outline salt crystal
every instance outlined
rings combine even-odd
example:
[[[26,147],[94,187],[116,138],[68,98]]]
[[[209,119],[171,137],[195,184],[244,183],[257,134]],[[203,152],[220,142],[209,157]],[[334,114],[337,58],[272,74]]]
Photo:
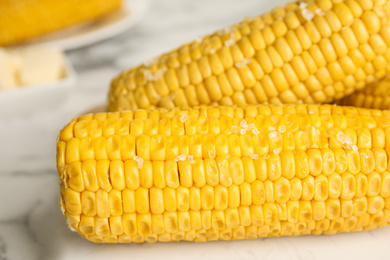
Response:
[[[302,13],[302,16],[305,20],[310,21],[314,18],[314,14],[309,10],[307,9],[303,9],[301,13]]]
[[[315,114],[316,112],[316,110],[309,110],[309,114]]]
[[[225,156],[227,157],[225,158],[230,159],[231,157],[231,155],[229,154]]]
[[[270,126],[268,130],[271,131],[275,131],[275,127],[271,126]]]
[[[138,156],[134,156],[133,158],[138,164],[138,168],[141,169],[143,168],[143,164],[144,160],[140,157]]]
[[[270,133],[269,136],[272,142],[278,142],[280,140],[279,133],[275,131],[274,131]]]
[[[358,151],[358,146],[357,145],[353,145],[352,147],[353,151]]]
[[[241,135],[245,135],[246,134],[246,130],[245,129],[241,129],[240,132]]]
[[[182,161],[186,160],[186,154],[182,154],[178,156],[178,158],[181,162]]]
[[[143,164],[144,160],[141,158],[138,162],[138,168],[141,169],[143,168]]]
[[[144,66],[147,67],[148,67],[154,63],[157,63],[158,59],[159,58],[155,57],[153,58],[148,60],[143,63]]]
[[[264,155],[263,158],[264,160],[265,158],[265,160],[270,158],[270,155],[266,154],[268,155]]]
[[[344,133],[340,132],[336,134],[336,136],[339,141],[343,144],[346,143],[347,139],[346,135]]]
[[[163,76],[163,74],[168,70],[165,68],[161,69],[159,69],[154,76],[155,80],[156,80]]]
[[[218,31],[218,34],[221,35],[225,33],[230,33],[232,29],[232,28],[233,27],[229,26],[222,29],[223,30]]]
[[[253,123],[249,124],[246,128],[246,130],[250,130],[254,128],[255,128],[255,124]]]
[[[190,164],[195,164],[196,162],[194,159],[194,155],[188,155],[188,157]]]
[[[225,46],[229,47],[234,45],[235,44],[235,40],[232,38],[229,39],[224,42]]]
[[[157,71],[155,75],[152,74],[150,70],[144,70],[144,78],[149,81],[155,81],[159,79],[166,71],[165,67],[164,69],[161,69]]]
[[[241,128],[242,127],[246,127],[247,126],[247,122],[244,120],[243,119],[240,123]]]
[[[258,135],[260,134],[260,131],[256,128],[255,127],[252,131],[253,134],[257,136]]]
[[[276,149],[274,149],[273,153],[274,151],[274,154],[278,155],[280,152],[280,150]]]
[[[232,132],[237,133],[238,133],[240,129],[238,129],[240,128],[236,126],[232,126]]]
[[[251,157],[250,158],[255,160],[259,158],[259,155],[257,154],[253,154],[249,156]]]
[[[180,116],[180,121],[184,123],[184,121],[185,123],[188,118],[188,115],[186,114],[182,114],[181,118]]]
[[[328,137],[330,137],[334,134],[332,130],[331,129],[327,129],[325,132],[325,135]]]
[[[195,42],[199,42],[198,43],[202,42],[202,41],[204,37],[200,36],[198,36],[195,38]]]
[[[144,77],[147,81],[151,81],[153,80],[153,76],[150,70],[146,69],[148,70],[145,70],[143,71]]]
[[[231,32],[231,37],[227,40],[224,42],[224,45],[228,47],[233,46],[236,42],[234,36],[233,32],[232,34]]]
[[[287,126],[281,125],[279,127],[279,132],[282,133],[286,132],[286,127]]]
[[[251,62],[251,59],[250,58],[246,58],[241,62],[239,62],[235,63],[235,67],[240,68],[244,67]]]
[[[317,10],[315,11],[317,15],[322,16],[326,15],[324,14],[326,13],[321,10],[323,9],[317,8],[319,9],[315,9]]]
[[[302,9],[306,8],[308,4],[304,2],[302,2],[299,4],[299,8]]]

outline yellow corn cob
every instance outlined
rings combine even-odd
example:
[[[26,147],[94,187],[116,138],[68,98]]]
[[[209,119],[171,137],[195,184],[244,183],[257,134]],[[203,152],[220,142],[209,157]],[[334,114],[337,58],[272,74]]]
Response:
[[[248,19],[238,24],[183,46],[154,60],[149,64],[145,64],[123,72],[112,81],[108,101],[110,111],[119,111],[129,109],[163,107],[167,108],[193,106],[201,104],[242,105],[267,102],[272,104],[289,103],[326,103],[343,97],[385,75],[390,69],[387,63],[390,59],[390,16],[389,1],[355,0],[340,1],[333,3],[329,0],[315,0],[306,2],[292,2],[252,19]]]
[[[377,82],[370,84],[363,89],[353,93],[349,96],[345,97],[338,102],[339,104],[353,106],[369,108],[380,109],[390,109],[390,76],[386,76],[385,78]]]
[[[186,240],[191,241],[224,240],[307,234],[332,234],[341,232],[369,230],[390,224],[390,175],[388,161],[390,153],[390,111],[383,111],[331,105],[291,105],[285,106],[257,105],[240,108],[226,106],[165,110],[89,114],[73,120],[61,130],[57,142],[57,167],[61,181],[61,207],[70,228],[90,241],[112,243],[170,241]]]
[[[91,21],[104,15],[120,7],[122,0],[85,0],[81,1],[77,0],[63,0],[59,1],[47,0],[1,0],[0,5],[0,46],[10,45],[65,28],[74,25]]]

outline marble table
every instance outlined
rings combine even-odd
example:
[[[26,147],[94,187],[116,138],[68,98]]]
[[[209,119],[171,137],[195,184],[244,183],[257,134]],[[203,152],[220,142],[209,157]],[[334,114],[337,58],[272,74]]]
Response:
[[[73,260],[128,259],[266,259],[390,259],[390,228],[358,233],[329,236],[310,236],[275,238],[230,242],[192,243],[187,242],[116,245],[94,244],[84,240],[67,228],[59,207],[59,194],[58,177],[55,167],[55,142],[58,130],[73,117],[105,102],[108,85],[111,78],[121,70],[135,65],[202,35],[239,21],[245,17],[259,14],[275,5],[285,2],[284,0],[269,1],[265,0],[155,0],[151,5],[148,13],[139,25],[118,37],[84,48],[67,53],[75,67],[79,77],[77,86],[64,104],[53,110],[8,119],[0,118],[0,260],[73,259]]]

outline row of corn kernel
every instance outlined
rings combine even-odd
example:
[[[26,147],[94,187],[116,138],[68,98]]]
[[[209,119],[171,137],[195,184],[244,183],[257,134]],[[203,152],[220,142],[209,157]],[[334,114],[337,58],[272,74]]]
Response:
[[[265,105],[257,104],[244,107],[246,108],[234,106],[220,107],[214,106],[204,107],[192,107],[188,109],[182,109],[176,108],[169,110],[163,108],[159,108],[155,110],[142,110],[115,112],[106,113],[88,114],[82,116],[78,118],[73,119],[70,125],[70,131],[74,127],[74,123],[87,120],[87,121],[92,120],[103,121],[107,119],[124,119],[114,125],[106,123],[105,127],[111,129],[108,131],[120,132],[122,125],[125,125],[126,119],[132,120],[137,119],[144,120],[149,118],[164,119],[171,119],[178,116],[181,117],[184,115],[191,116],[198,118],[202,116],[213,119],[217,119],[223,116],[233,118],[249,119],[261,115],[267,117],[274,115],[293,114],[326,115],[343,115],[349,113],[363,115],[379,116],[384,115],[389,116],[390,112],[372,109],[372,110],[356,107],[345,107],[329,104],[317,105],[313,104],[279,105]],[[76,128],[82,129],[86,126],[81,125]],[[99,122],[94,122],[93,124],[99,125]],[[93,128],[92,124],[88,128]]]
[[[233,118],[238,118],[243,119],[248,118],[253,118],[259,115],[265,116],[267,118],[273,115],[294,114],[325,115],[344,115],[348,113],[371,116],[390,116],[390,111],[371,110],[355,107],[345,107],[334,105],[308,105],[304,104],[290,105],[258,105],[250,105],[244,108],[232,106],[224,107],[193,107],[187,110],[180,109],[176,108],[171,110],[167,110],[163,108],[156,110],[149,111],[145,110],[127,111],[84,115],[75,119],[71,122],[67,128],[63,131],[64,135],[62,139],[65,141],[73,136],[73,131],[74,123],[86,120],[99,120],[101,121],[107,119],[139,119],[144,120],[148,118],[167,119],[171,119],[176,116],[183,116],[183,114],[197,118],[201,116],[216,119],[223,116]],[[111,131],[118,132],[122,123],[117,123]],[[91,124],[99,124],[97,121]]]
[[[60,141],[58,155],[64,157],[67,153],[66,162],[82,161],[95,159],[100,160],[108,159],[113,160],[128,160],[138,156],[145,160],[174,160],[180,155],[196,158],[213,158],[217,156],[226,156],[249,157],[255,154],[260,156],[281,151],[303,151],[313,148],[329,148],[333,149],[342,148],[356,151],[361,148],[366,149],[372,148],[384,154],[384,151],[375,148],[389,148],[390,142],[385,140],[390,139],[390,130],[384,130],[375,127],[371,131],[363,128],[356,131],[347,128],[342,131],[336,128],[323,128],[307,127],[305,131],[298,130],[294,134],[290,132],[281,133],[274,131],[251,136],[247,134],[241,135],[232,134],[228,135],[223,134],[211,135],[197,135],[174,137],[175,136],[156,135],[150,136],[144,135],[136,137],[129,135],[122,136],[115,135],[108,138],[100,137],[94,140],[88,137],[80,139],[72,138],[67,143]]]
[[[136,137],[129,135],[120,136],[116,135],[107,138],[101,137],[94,139],[87,137],[81,139],[75,138],[70,139],[67,143],[60,141],[63,149],[58,152],[74,152],[71,158],[66,158],[70,164],[73,161],[93,159],[109,159],[111,160],[120,159],[124,160],[131,159],[136,155],[146,160],[172,160],[181,154],[192,155],[196,158],[202,158],[231,155],[240,157],[255,154],[264,155],[275,150],[302,151],[312,148],[329,148],[333,149],[337,148],[352,149],[357,145],[357,148],[389,148],[390,142],[386,142],[386,137],[390,137],[390,130],[384,130],[380,128],[373,128],[370,130],[366,128],[362,128],[355,131],[349,128],[342,130],[338,128],[328,128],[307,126],[304,131],[295,129],[295,133],[285,131],[286,127],[280,126],[280,130],[276,132],[275,128],[270,126],[267,133],[261,133],[257,129],[252,131],[239,134],[216,134],[173,136],[168,136],[157,134],[151,136],[147,135],[143,135]]]
[[[344,105],[351,105],[359,107],[371,108],[378,109],[390,109],[390,96],[389,98],[390,92],[390,76],[385,76],[387,77],[381,80],[381,81],[370,84],[363,89],[352,94],[344,98],[336,103]]]
[[[390,221],[389,210],[377,210],[371,213],[364,213],[357,215],[340,215],[340,209],[338,209],[338,215],[332,215],[316,219],[309,217],[310,212],[305,211],[300,213],[301,215],[299,220],[292,221],[285,219],[281,219],[277,217],[277,208],[275,205],[269,206],[268,211],[264,211],[264,218],[260,207],[241,207],[238,209],[230,209],[225,211],[198,211],[157,214],[125,214],[121,216],[107,218],[95,217],[89,217],[84,215],[78,216],[70,216],[70,219],[77,219],[77,221],[69,224],[73,224],[72,228],[77,229],[83,234],[88,235],[96,234],[102,237],[112,234],[117,235],[123,234],[132,235],[139,234],[144,236],[152,234],[175,233],[179,231],[200,230],[207,230],[212,229],[216,230],[233,229],[239,226],[250,226],[261,227],[265,225],[272,226],[277,225],[282,222],[286,223],[311,225],[313,221],[319,223],[330,220],[335,222],[340,219],[360,218],[373,217],[371,218],[383,217],[384,224]],[[371,223],[366,223],[363,227],[367,226]]]
[[[149,188],[154,187],[159,188],[170,187],[176,189],[181,185],[188,188],[192,186],[201,187],[207,184],[213,186],[220,184],[226,187],[246,183],[250,184],[256,181],[269,181],[273,185],[273,181],[286,182],[284,186],[291,187],[288,180],[295,178],[310,183],[315,181],[327,183],[331,186],[344,182],[353,185],[361,183],[368,187],[373,183],[378,184],[376,190],[381,186],[384,193],[388,192],[390,173],[385,171],[386,167],[376,166],[380,171],[374,173],[375,167],[375,159],[364,158],[350,161],[334,160],[331,165],[327,164],[322,164],[319,155],[316,161],[309,164],[311,157],[305,157],[303,153],[297,153],[296,161],[284,159],[282,152],[282,157],[273,154],[269,159],[259,158],[255,160],[248,158],[239,159],[233,157],[229,159],[224,158],[220,160],[206,159],[205,163],[200,159],[195,159],[195,163],[170,161],[164,162],[144,162],[140,170],[137,161],[131,160],[124,162],[117,160],[113,161],[103,160],[98,161],[90,160],[82,163],[76,162],[67,165],[65,173],[67,179],[65,186],[79,192],[86,190],[94,192],[100,188],[108,192],[113,188],[121,191],[127,188],[134,190],[140,187]],[[359,164],[363,167],[353,167],[347,164]],[[335,165],[342,163],[339,170]],[[349,157],[357,154],[349,153]],[[317,169],[313,166],[322,167]],[[339,153],[335,155],[343,155]]]
[[[377,127],[386,127],[389,123],[389,115],[380,113],[374,114],[375,110],[372,111],[373,115],[367,114],[360,110],[360,115],[350,107],[346,107],[346,111],[345,115],[339,114],[330,115],[326,114],[319,115],[313,114],[301,114],[294,115],[289,113],[282,115],[254,115],[250,118],[233,117],[222,115],[218,118],[183,114],[172,119],[162,119],[154,118],[129,120],[125,118],[113,119],[111,123],[112,128],[104,127],[102,121],[97,120],[73,122],[63,129],[60,135],[60,139],[66,142],[75,137],[79,139],[87,138],[97,139],[103,136],[107,138],[117,135],[125,135],[130,134],[136,137],[144,135],[152,136],[157,134],[171,136],[217,134],[246,134],[257,135],[263,132],[277,132],[281,133],[300,130],[305,130],[309,127],[328,130],[333,128],[343,130],[347,128],[354,131],[358,131],[362,128],[366,128],[371,131]],[[120,124],[120,128],[112,127],[117,124]],[[108,125],[108,121],[104,121],[104,125]]]
[[[239,185],[233,185],[228,188],[219,185],[214,188],[207,185],[201,188],[192,187],[189,189],[181,186],[177,189],[167,188],[163,189],[155,188],[150,189],[140,188],[133,190],[125,189],[122,193],[115,189],[109,192],[100,190],[96,193],[88,191],[83,191],[80,198],[78,193],[70,189],[65,191],[65,204],[71,204],[69,209],[74,214],[82,212],[87,215],[92,216],[97,215],[102,216],[117,215],[123,213],[146,213],[150,211],[155,214],[159,214],[165,211],[171,212],[203,209],[208,210],[213,209],[224,210],[228,207],[235,208],[239,206],[261,205],[267,202],[285,203],[291,201],[305,200],[309,201],[313,199],[317,202],[322,202],[329,198],[347,200],[353,199],[360,203],[366,201],[364,196],[373,197],[380,195],[385,198],[390,197],[390,175],[381,183],[380,175],[369,175],[368,182],[364,175],[360,175],[354,180],[352,174],[344,178],[330,176],[329,184],[324,175],[318,178],[308,177],[302,181],[296,178],[290,182],[282,177],[274,183],[270,181],[263,182],[255,181],[252,185],[245,183]],[[368,199],[373,202],[379,199]]]
[[[88,136],[96,138],[102,136],[108,137],[115,134],[123,134],[130,133],[134,135],[139,135],[146,131],[150,131],[150,133],[158,133],[159,127],[152,130],[146,128],[155,127],[153,121],[163,119],[174,119],[175,124],[173,128],[170,122],[165,120],[165,126],[169,128],[168,135],[177,135],[177,132],[172,133],[171,129],[176,128],[185,129],[186,134],[195,134],[190,123],[191,119],[197,120],[202,117],[210,123],[214,120],[222,117],[226,120],[230,121],[230,125],[225,125],[226,129],[219,129],[220,132],[230,131],[232,126],[240,127],[242,120],[249,120],[247,125],[254,123],[257,129],[274,127],[277,131],[280,125],[285,125],[287,130],[296,130],[289,128],[289,125],[298,119],[291,114],[298,114],[301,121],[303,115],[310,115],[310,121],[317,127],[323,126],[327,128],[332,127],[347,128],[345,127],[355,128],[352,121],[356,120],[360,121],[361,127],[364,126],[370,128],[375,127],[375,120],[378,126],[381,120],[388,120],[389,113],[385,111],[375,110],[367,110],[350,107],[342,107],[326,105],[320,107],[317,105],[298,105],[296,106],[250,106],[244,109],[242,108],[224,107],[220,108],[215,107],[211,107],[199,109],[190,109],[187,111],[174,110],[170,112],[157,111],[153,112],[147,112],[144,110],[135,112],[135,115],[140,114],[134,124],[133,130],[131,129],[132,115],[129,119],[127,114],[134,112],[111,113],[110,119],[104,122],[97,115],[87,115],[76,119],[61,131],[60,140],[67,141],[73,137],[81,138]],[[340,115],[335,121],[330,115]],[[365,124],[366,119],[373,121],[371,124]],[[319,122],[314,115],[321,115]],[[300,125],[301,130],[305,129],[306,125]],[[387,118],[380,118],[383,114]],[[147,119],[153,119],[149,123]],[[344,122],[338,123],[339,119]],[[174,131],[184,131],[172,129]],[[92,117],[96,117],[94,121]],[[367,117],[360,117],[358,115]],[[185,122],[190,119],[188,123]]]
[[[359,153],[352,151],[346,153],[341,149],[336,151],[334,157],[325,152],[323,156],[320,150],[309,150],[308,154],[301,152],[294,153],[290,152],[283,152],[279,155],[269,155],[255,159],[232,157],[228,159],[224,157],[217,157],[217,159],[195,159],[176,162],[177,161],[143,161],[140,167],[140,161],[130,160],[123,162],[119,160],[110,161],[106,160],[89,160],[82,162],[73,162],[66,166],[65,173],[67,180],[65,184],[76,191],[80,192],[84,190],[97,191],[99,187],[107,192],[113,188],[119,190],[127,188],[134,190],[141,186],[147,188],[154,186],[158,188],[170,187],[177,188],[181,185],[188,188],[192,186],[201,187],[207,184],[213,186],[220,184],[228,188],[231,184],[241,185],[244,181],[250,184],[257,180],[264,181],[268,180],[275,181],[282,177],[289,179],[296,177],[303,179],[309,176],[317,177],[317,181],[323,179],[327,182],[334,183],[340,179],[351,180],[351,183],[360,182],[367,183],[366,174],[369,182],[374,176],[376,180],[382,180],[384,191],[389,184],[389,172],[387,172],[386,154],[377,152],[373,154],[370,150],[364,150]]]
[[[143,214],[147,213],[160,214],[168,212],[195,210],[224,210],[241,206],[259,206],[269,203],[289,204],[298,206],[297,202],[308,203],[313,200],[313,207],[324,208],[326,202],[340,199],[343,206],[354,205],[356,211],[363,212],[367,211],[371,212],[378,208],[383,208],[385,204],[384,198],[390,197],[390,186],[387,180],[387,188],[377,180],[372,181],[370,186],[363,182],[356,185],[349,180],[339,180],[329,183],[323,178],[318,178],[315,183],[312,177],[303,180],[303,187],[298,179],[291,181],[294,186],[290,187],[288,180],[282,178],[274,183],[266,180],[265,185],[258,180],[252,184],[244,183],[239,186],[233,185],[228,188],[219,185],[214,188],[207,185],[200,189],[193,187],[189,189],[181,187],[176,190],[171,188],[160,189],[156,188],[149,189],[139,188],[135,191],[126,189],[122,192],[115,189],[109,192],[101,190],[97,192],[83,191],[81,194],[71,189],[65,189],[64,194],[64,206],[67,212],[75,215],[83,213],[88,216],[98,216],[103,217],[118,216],[124,213],[136,213]],[[356,187],[361,189],[355,191]]]
[[[333,128],[329,129],[310,127],[305,131],[298,130],[293,134],[289,132],[281,134],[275,131],[251,136],[247,134],[241,135],[232,134],[228,135],[222,134],[215,135],[207,134],[176,137],[172,136],[158,135],[149,136],[143,135],[136,138],[131,135],[120,136],[116,135],[108,138],[100,137],[94,140],[88,137],[80,139],[72,138],[67,143],[59,141],[57,158],[64,159],[68,165],[74,162],[84,162],[88,160],[133,160],[137,158],[146,161],[167,161],[171,160],[178,161],[184,161],[188,159],[193,162],[193,159],[204,158],[213,161],[216,156],[219,161],[223,156],[234,161],[243,157],[257,158],[272,154],[278,155],[283,151],[286,158],[294,159],[294,152],[299,152],[305,156],[315,156],[322,161],[327,156],[333,157],[332,153],[340,153],[340,149],[344,149],[344,153],[357,160],[370,159],[374,153],[375,164],[380,164],[379,160],[385,158],[387,153],[383,148],[389,148],[390,142],[390,129],[385,131],[379,128],[375,128],[371,130],[365,129],[360,129],[356,131],[349,129],[342,131]],[[360,164],[355,166],[359,168]]]
[[[390,210],[385,210],[372,215],[366,214],[357,217],[339,218],[335,220],[324,219],[319,221],[315,221],[295,223],[291,223],[284,221],[279,222],[274,225],[263,225],[259,227],[253,226],[240,226],[233,228],[225,228],[221,230],[210,229],[206,230],[199,230],[179,231],[172,233],[164,233],[158,234],[154,233],[144,234],[137,233],[133,234],[127,233],[113,234],[108,231],[103,236],[95,234],[88,233],[82,233],[83,236],[90,240],[95,242],[124,243],[132,242],[136,243],[161,241],[162,242],[186,240],[199,242],[216,240],[220,239],[225,240],[250,239],[272,236],[284,236],[308,234],[334,234],[340,232],[347,232],[365,230],[369,230],[380,227],[383,227],[390,223]]]
[[[100,190],[97,194],[91,192],[85,191],[81,193],[81,205],[70,204],[79,202],[70,200],[69,194],[75,194],[71,191],[65,192],[65,209],[72,214],[81,214],[81,212],[87,216],[97,216],[101,217],[118,216],[124,213],[134,213],[145,214],[150,212],[154,214],[161,214],[165,212],[182,212],[190,210],[210,210],[214,209],[219,210],[225,210],[228,208],[236,208],[240,206],[259,206],[265,203],[277,202],[281,210],[281,214],[286,218],[286,204],[288,207],[288,211],[298,213],[293,209],[299,207],[299,199],[291,197],[291,201],[285,201],[288,195],[284,197],[277,195],[275,200],[266,200],[270,192],[266,190],[259,190],[259,194],[250,194],[250,190],[248,186],[240,186],[240,187],[233,185],[229,189],[219,186],[214,189],[208,185],[201,189],[195,188],[187,189],[182,187],[175,191],[169,187],[163,190],[152,188],[150,191],[150,201],[147,189],[141,188],[136,191],[125,190],[122,194],[123,202],[120,192],[114,190],[109,193]],[[325,216],[325,206],[330,203],[335,201],[341,205],[341,213],[343,217],[353,214],[358,215],[367,212],[372,213],[384,207],[385,201],[379,194],[380,193],[364,196],[359,196],[352,197],[341,194],[341,197],[331,197],[323,199],[327,192],[321,193],[321,189],[314,192],[314,200],[311,206],[314,211],[322,210],[315,213],[317,219]],[[311,194],[311,198],[302,196],[301,204],[306,205],[313,197]],[[289,215],[287,219],[295,219],[297,218]],[[297,191],[295,196],[299,196],[302,191]],[[303,192],[307,191],[308,187],[303,187]],[[97,201],[96,197],[104,201]],[[334,199],[340,199],[340,202]]]

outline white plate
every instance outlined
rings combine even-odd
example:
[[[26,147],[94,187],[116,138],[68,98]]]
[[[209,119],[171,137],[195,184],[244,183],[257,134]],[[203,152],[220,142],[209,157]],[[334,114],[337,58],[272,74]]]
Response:
[[[65,50],[69,50],[79,48],[118,35],[137,24],[146,12],[150,0],[124,0],[124,7],[100,20],[95,22],[63,30],[28,41],[18,46],[29,46],[33,45],[38,46],[53,47]]]
[[[19,87],[9,90],[4,90],[0,91],[0,118],[14,117],[36,112],[43,111],[57,107],[65,101],[67,96],[69,95],[76,82],[76,74],[71,64],[64,54],[66,76],[60,80],[40,85],[32,85]]]

